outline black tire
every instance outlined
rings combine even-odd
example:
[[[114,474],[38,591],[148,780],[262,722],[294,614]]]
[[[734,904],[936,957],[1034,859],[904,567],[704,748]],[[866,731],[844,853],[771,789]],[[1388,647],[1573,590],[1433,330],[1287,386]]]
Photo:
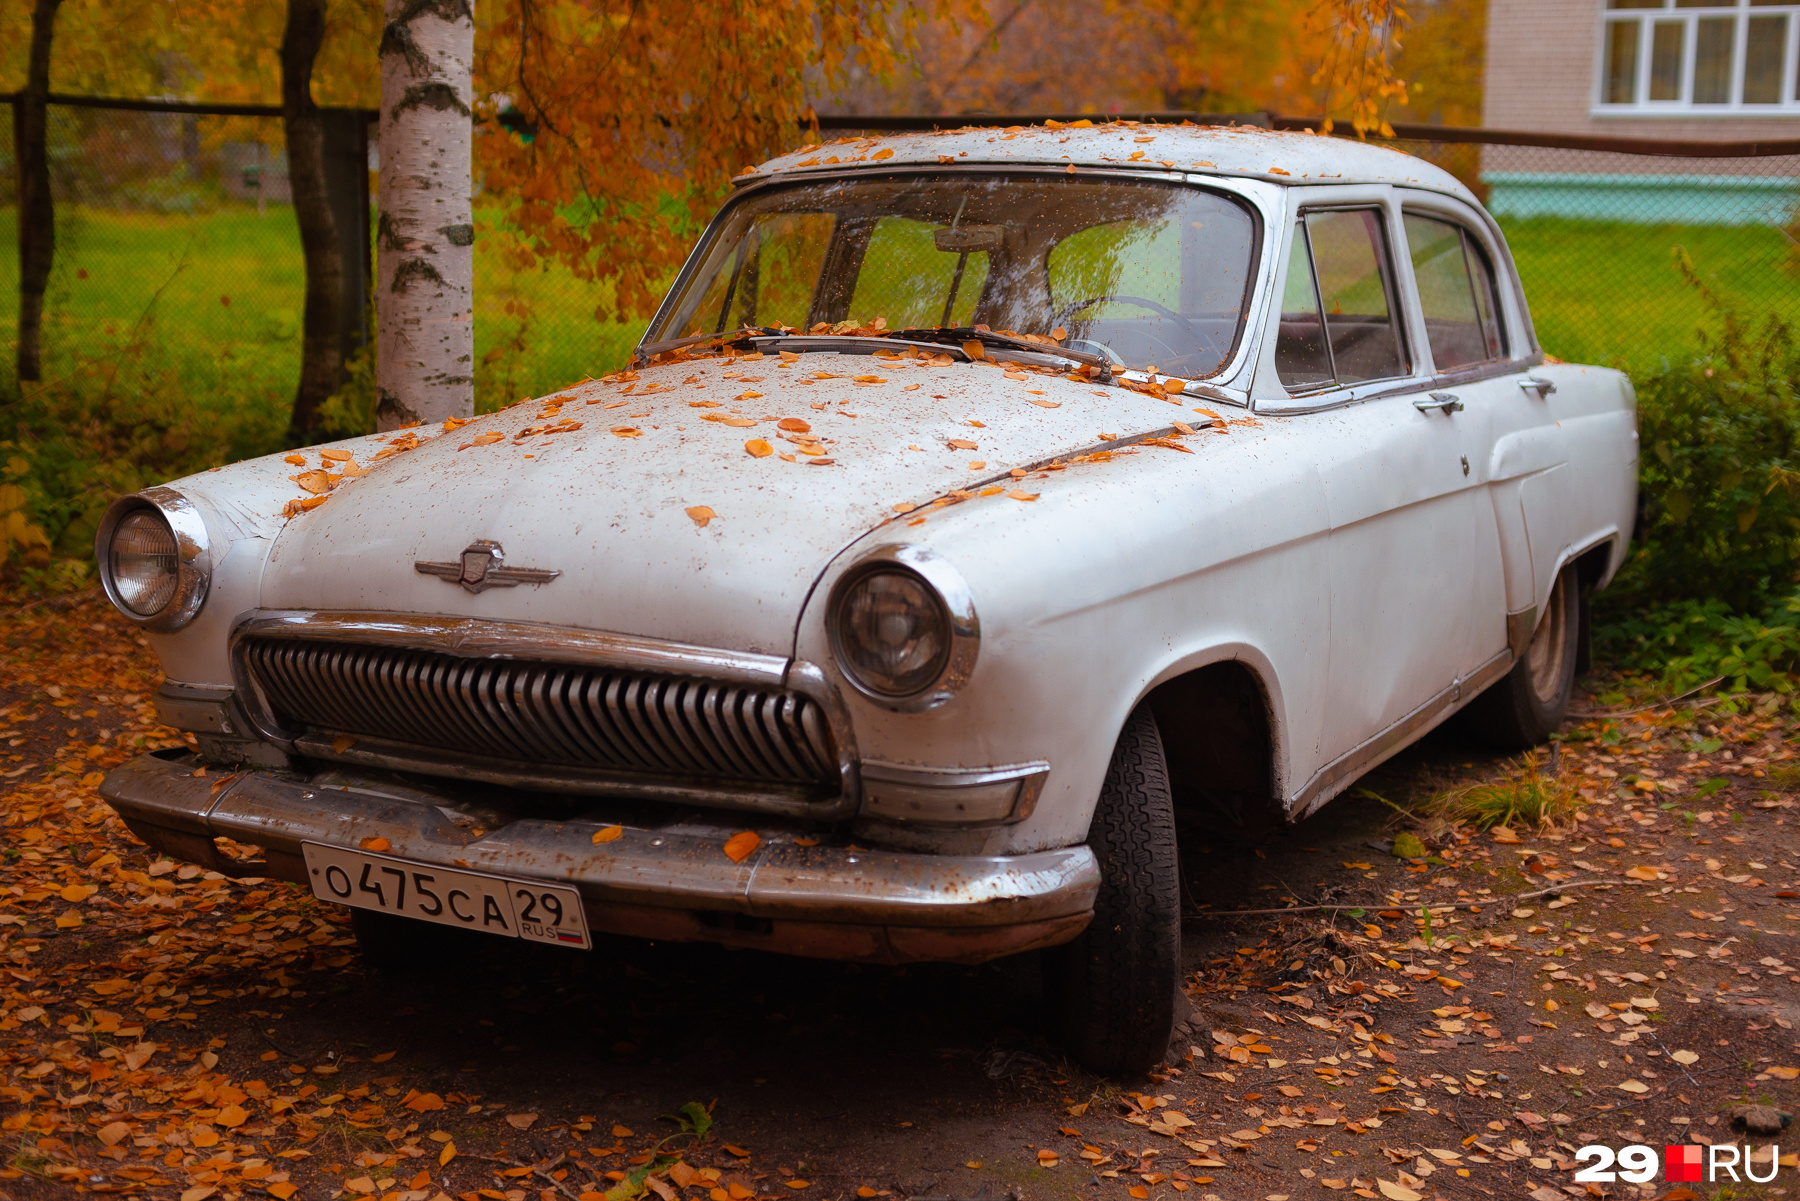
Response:
[[[1148,708],[1132,713],[1114,749],[1086,841],[1098,859],[1101,879],[1093,921],[1076,940],[1045,953],[1046,991],[1056,1009],[1060,1037],[1070,1054],[1091,1071],[1107,1075],[1142,1072],[1163,1061],[1173,1030],[1180,971],[1179,875],[1173,807],[1161,739]]]
[[[426,974],[466,965],[466,958],[475,948],[470,941],[480,936],[458,929],[394,915],[357,908],[351,910],[352,930],[365,966],[376,970],[396,974]]]
[[[1561,725],[1569,705],[1580,651],[1581,603],[1578,578],[1573,566],[1560,573],[1529,644],[1507,675],[1469,705],[1464,728],[1481,743],[1501,751],[1520,751],[1544,742]]]

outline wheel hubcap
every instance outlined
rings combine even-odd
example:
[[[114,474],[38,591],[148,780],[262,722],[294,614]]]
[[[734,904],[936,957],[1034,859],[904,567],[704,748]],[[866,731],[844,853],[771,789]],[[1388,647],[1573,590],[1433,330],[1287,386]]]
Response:
[[[1535,631],[1526,653],[1526,664],[1532,689],[1540,701],[1549,704],[1557,700],[1561,692],[1568,652],[1566,588],[1565,577],[1559,576],[1547,603],[1547,612]]]

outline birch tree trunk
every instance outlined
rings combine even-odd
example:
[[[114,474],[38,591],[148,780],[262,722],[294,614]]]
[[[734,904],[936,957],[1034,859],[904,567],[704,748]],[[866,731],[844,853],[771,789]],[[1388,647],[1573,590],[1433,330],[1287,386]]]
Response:
[[[410,423],[473,415],[471,116],[474,25],[471,0],[385,0],[386,23],[380,47],[381,91],[376,287],[378,323],[377,362],[378,428],[389,431]]]

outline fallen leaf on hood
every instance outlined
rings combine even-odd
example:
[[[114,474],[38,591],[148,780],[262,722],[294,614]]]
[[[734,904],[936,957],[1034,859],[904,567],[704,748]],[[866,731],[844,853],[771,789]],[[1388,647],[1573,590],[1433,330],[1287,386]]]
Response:
[[[298,474],[290,478],[301,487],[303,491],[316,495],[328,492],[332,484],[332,479],[327,473],[321,470],[316,470]]]
[[[741,401],[762,398],[764,394],[754,391],[746,391],[739,394],[735,399]]]
[[[391,844],[386,838],[377,836],[363,839],[359,844],[361,849],[372,852],[385,852],[391,849]]]
[[[966,450],[973,450],[978,449],[977,443],[964,439],[949,439],[948,446],[953,449]]]
[[[918,506],[912,502],[899,502],[892,506],[895,512],[903,514],[910,513],[916,510]]]
[[[1163,380],[1160,385],[1163,391],[1170,394],[1176,394],[1180,393],[1185,389],[1186,381],[1171,378]]]
[[[325,448],[318,451],[322,459],[334,462],[343,462],[353,459],[352,452],[337,448]]]
[[[333,738],[331,745],[334,753],[341,754],[351,748],[357,741],[356,736],[346,735],[338,735]]]
[[[805,433],[811,430],[810,424],[800,418],[782,418],[778,423],[778,428],[784,431],[796,433]]]
[[[1040,495],[1039,493],[1028,493],[1020,489],[1014,489],[1007,492],[1007,497],[1020,501],[1036,501]]]
[[[634,438],[642,436],[642,431],[636,427],[624,426],[613,427],[611,431],[614,435],[623,438]]]
[[[741,831],[727,840],[723,847],[725,855],[734,862],[741,863],[751,855],[759,847],[761,839],[754,831]]]
[[[684,511],[698,527],[704,528],[717,514],[709,506],[702,505],[689,507]]]
[[[1053,402],[1037,399],[1027,398],[1028,402],[1034,405],[1045,408],[1050,409],[1061,407],[1061,402]]]
[[[601,844],[617,840],[623,835],[622,826],[612,825],[603,828],[595,832],[591,839],[594,844]]]
[[[986,461],[980,460],[971,460],[968,465],[968,469],[973,470],[984,470],[987,465]]]
[[[773,453],[773,447],[768,441],[761,439],[751,439],[744,444],[744,450],[753,457],[760,458],[767,457]]]
[[[306,461],[302,455],[296,454],[289,454],[284,457],[284,462],[298,466],[304,466]]]

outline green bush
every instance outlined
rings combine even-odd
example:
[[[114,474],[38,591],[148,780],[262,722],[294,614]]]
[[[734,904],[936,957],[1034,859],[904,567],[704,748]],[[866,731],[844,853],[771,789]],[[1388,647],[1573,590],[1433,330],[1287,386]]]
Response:
[[[1678,264],[1716,316],[1716,331],[1700,330],[1698,353],[1666,360],[1638,385],[1641,450],[1640,483],[1646,510],[1633,555],[1617,583],[1618,598],[1633,610],[1682,601],[1719,601],[1736,614],[1764,614],[1795,585],[1800,554],[1800,353],[1790,324],[1772,314],[1755,330],[1739,309],[1705,284],[1678,253]]]
[[[1723,601],[1685,599],[1618,616],[1595,630],[1596,652],[1612,665],[1647,674],[1662,695],[1678,695],[1717,681],[1728,691],[1792,692],[1800,669],[1800,590],[1761,616],[1735,615]]]

